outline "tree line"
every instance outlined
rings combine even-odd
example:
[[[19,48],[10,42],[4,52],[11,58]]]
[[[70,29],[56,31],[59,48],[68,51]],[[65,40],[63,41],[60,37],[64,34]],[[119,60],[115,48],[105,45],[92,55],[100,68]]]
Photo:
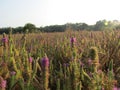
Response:
[[[33,33],[37,32],[35,33],[40,32],[63,32],[67,30],[72,30],[76,31],[85,30],[91,31],[91,30],[95,31],[110,30],[120,30],[120,22],[117,20],[110,21],[104,20],[100,20],[96,22],[97,23],[93,25],[89,25],[85,23],[67,23],[63,25],[53,25],[42,27],[36,27],[34,24],[30,23],[25,24],[23,27],[15,27],[17,28],[10,27],[0,28],[0,34],[4,33],[8,33],[10,32],[10,28],[12,28],[12,32],[15,33],[31,33],[35,32]]]

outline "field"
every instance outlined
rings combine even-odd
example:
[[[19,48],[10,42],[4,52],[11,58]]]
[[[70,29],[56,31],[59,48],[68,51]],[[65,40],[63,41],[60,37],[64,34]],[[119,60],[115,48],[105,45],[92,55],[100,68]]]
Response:
[[[0,48],[0,90],[117,90],[118,87],[120,87],[120,32],[118,31],[83,31],[75,32],[71,31],[67,30],[69,31],[58,33],[44,33],[18,34],[14,34],[10,33],[9,35],[4,34],[0,36],[1,37]]]

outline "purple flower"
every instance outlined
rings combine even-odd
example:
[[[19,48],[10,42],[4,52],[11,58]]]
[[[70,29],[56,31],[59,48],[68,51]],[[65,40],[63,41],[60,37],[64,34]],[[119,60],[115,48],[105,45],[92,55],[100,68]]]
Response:
[[[15,75],[16,73],[17,72],[13,71],[12,70],[11,75]]]
[[[43,59],[42,57],[42,66],[44,67],[48,67],[49,65],[49,60],[47,56],[46,55]]]
[[[8,38],[4,37],[3,39],[2,37],[2,42],[7,43],[8,42]]]
[[[71,38],[71,43],[75,43],[76,42],[76,38],[74,37]]]
[[[29,61],[31,64],[33,60],[32,57],[29,57]]]

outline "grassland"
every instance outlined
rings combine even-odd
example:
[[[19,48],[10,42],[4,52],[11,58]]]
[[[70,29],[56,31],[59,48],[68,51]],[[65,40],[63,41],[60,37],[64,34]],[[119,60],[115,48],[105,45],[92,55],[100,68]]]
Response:
[[[83,31],[77,32],[69,31],[65,31],[67,32],[55,33],[43,33],[21,34],[13,34],[12,36],[11,32],[9,35],[4,34],[0,36],[1,37],[0,56],[0,90],[116,90],[114,89],[120,86],[120,32],[118,31]]]

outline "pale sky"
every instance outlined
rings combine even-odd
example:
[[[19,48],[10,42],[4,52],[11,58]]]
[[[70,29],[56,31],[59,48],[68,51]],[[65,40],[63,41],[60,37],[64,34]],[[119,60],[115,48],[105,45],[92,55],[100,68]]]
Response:
[[[27,23],[32,23],[36,25],[37,27],[49,25],[59,24],[71,23],[75,23],[84,22],[88,24],[95,24],[96,21],[105,19],[108,20],[120,20],[120,0],[0,0],[0,27],[10,27],[8,26],[14,27],[23,26]]]

